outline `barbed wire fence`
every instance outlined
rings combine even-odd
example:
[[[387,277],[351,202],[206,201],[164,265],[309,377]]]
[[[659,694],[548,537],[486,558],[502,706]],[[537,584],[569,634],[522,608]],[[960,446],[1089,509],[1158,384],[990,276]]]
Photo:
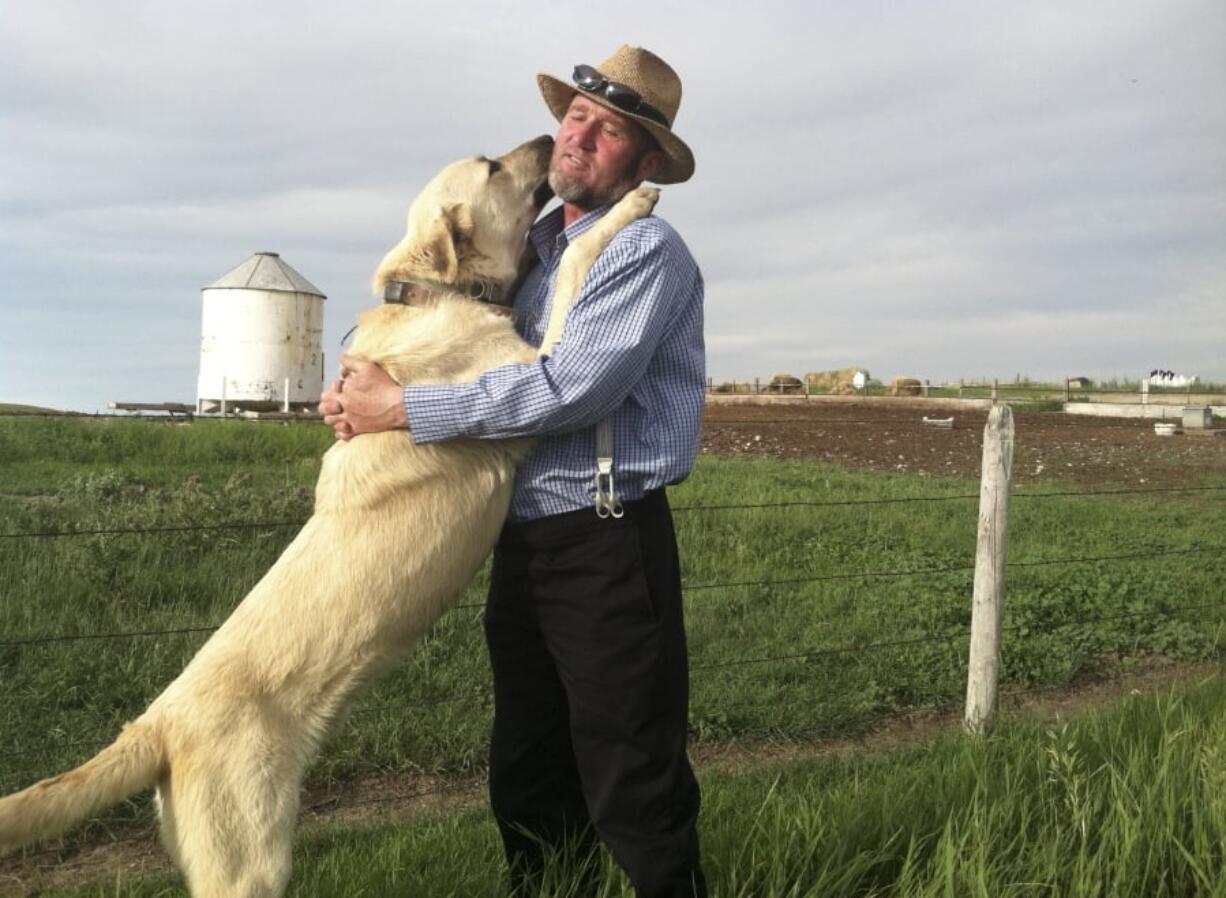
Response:
[[[917,378],[896,378],[890,383],[865,378],[861,385],[815,380],[813,374],[799,378],[788,376],[734,378],[717,383],[712,377],[707,382],[708,396],[781,396],[810,398],[835,397],[865,400],[900,397],[998,402],[1058,402],[1092,406],[1096,403],[1114,406],[1157,406],[1226,405],[1226,384],[1190,382],[1177,386],[1149,378],[1120,382],[1107,381],[1096,385],[1080,377],[1065,377],[1062,382],[1044,383],[1020,377],[1013,382],[993,378],[934,381]],[[0,411],[0,418],[82,418],[174,422],[231,419],[268,423],[316,422],[321,419],[314,411],[215,414],[202,414],[186,404],[169,403],[161,411],[117,406],[106,412],[64,412],[36,409],[13,409]]]
[[[774,654],[754,654],[723,661],[691,665],[695,678],[731,668],[749,668],[850,655],[861,657],[909,647],[970,642],[974,622],[914,637],[813,646],[803,651]],[[682,589],[693,597],[716,590],[783,589],[804,585],[853,581],[879,581],[943,575],[960,576],[959,594],[964,597],[976,565],[945,565],[937,566],[855,570],[836,574],[688,583]],[[265,520],[144,527],[70,528],[0,532],[0,541],[35,541],[103,536],[156,537],[179,533],[287,529],[301,528],[304,520]],[[779,511],[803,509],[855,509],[891,505],[967,503],[983,497],[981,493],[853,499],[677,505],[672,510],[680,515],[702,515],[742,511]],[[60,632],[0,634],[0,650],[10,650],[6,663],[15,664],[13,653],[36,652],[39,647],[65,643],[131,642],[167,636],[205,636],[216,629],[217,625],[91,633]],[[1186,546],[1156,545],[1108,555],[1072,555],[1003,562],[1003,570],[1110,562],[1127,564],[1182,557],[1196,557],[1219,563],[1226,558],[1225,539],[1211,544]],[[333,806],[380,805],[470,793],[481,784],[470,777],[464,781],[352,800],[330,794],[304,805],[304,812],[312,815]],[[1011,494],[1012,500],[1039,501],[1085,497],[1190,494],[1217,498],[1226,493],[1226,486],[1161,487],[1022,491]],[[1052,624],[1051,629],[1072,629],[1134,618],[1176,618],[1226,607],[1226,599],[1178,606],[1073,618]],[[409,701],[368,704],[353,710],[351,717],[467,703],[488,706],[492,700],[487,691],[470,691]],[[0,762],[78,752],[86,756],[111,741],[50,739],[38,744],[24,745],[0,753]],[[870,716],[868,725],[880,725],[921,713],[952,715],[962,703],[950,701],[931,707],[909,707]],[[807,735],[811,738],[836,737],[848,732],[837,723],[817,723]],[[1001,692],[992,703],[1039,693],[1057,687],[1039,686]],[[1000,625],[996,628],[1003,634],[1021,634],[1026,624]],[[842,426],[880,423],[864,419],[821,422]],[[756,425],[779,423],[750,418],[742,423]],[[482,605],[460,603],[458,609],[480,609]],[[62,847],[27,854],[56,854]],[[720,426],[737,422],[722,420]],[[148,841],[144,836],[130,842]]]

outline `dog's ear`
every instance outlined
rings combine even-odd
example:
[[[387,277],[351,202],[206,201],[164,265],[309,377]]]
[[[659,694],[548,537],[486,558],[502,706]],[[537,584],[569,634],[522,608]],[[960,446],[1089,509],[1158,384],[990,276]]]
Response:
[[[445,283],[456,283],[459,271],[459,259],[464,250],[464,245],[471,237],[473,226],[471,212],[465,204],[458,203],[444,208],[432,224],[424,244],[423,252],[429,265],[439,280]]]

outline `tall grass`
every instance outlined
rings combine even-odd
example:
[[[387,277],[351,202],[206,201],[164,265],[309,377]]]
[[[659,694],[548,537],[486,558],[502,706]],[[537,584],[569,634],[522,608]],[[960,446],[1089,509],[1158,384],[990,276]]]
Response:
[[[983,741],[948,733],[929,744],[886,752],[813,758],[745,772],[701,775],[705,801],[699,828],[713,898],[824,898],[830,896],[913,898],[1056,896],[1063,898],[1175,898],[1226,895],[1223,843],[1226,829],[1226,688],[1216,679],[1188,692],[1136,696],[1109,710],[1055,723],[1032,718],[1008,722]],[[477,808],[444,814],[425,814],[406,821],[331,826],[299,836],[290,895],[342,898],[407,894],[446,898],[492,898],[503,894],[498,840],[486,810]],[[43,895],[160,898],[185,894],[173,876],[134,881],[122,876],[110,882]],[[632,895],[624,878],[607,859],[599,898]],[[572,897],[568,888],[551,882],[539,898]]]

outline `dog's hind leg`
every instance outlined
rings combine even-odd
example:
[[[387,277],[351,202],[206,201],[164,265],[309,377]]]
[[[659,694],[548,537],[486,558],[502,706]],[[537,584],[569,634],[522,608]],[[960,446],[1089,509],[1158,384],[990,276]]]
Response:
[[[298,807],[298,769],[271,771],[265,758],[258,773],[253,769],[242,769],[221,745],[214,750],[223,757],[212,758],[200,764],[185,763],[174,769],[159,790],[163,841],[184,874],[192,898],[277,898],[283,894],[290,875],[292,838]],[[291,761],[273,767],[299,767]]]
[[[539,351],[540,356],[551,355],[554,344],[560,339],[568,310],[580,293],[591,267],[619,230],[631,222],[650,214],[659,198],[659,189],[640,187],[629,192],[592,227],[568,246],[560,263],[551,305],[549,321]]]

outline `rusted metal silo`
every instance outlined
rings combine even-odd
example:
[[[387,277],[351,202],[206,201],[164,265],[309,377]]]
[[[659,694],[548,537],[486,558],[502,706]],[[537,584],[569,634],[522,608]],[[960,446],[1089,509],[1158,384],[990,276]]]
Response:
[[[202,290],[202,336],[197,406],[199,412],[238,411],[300,410],[315,407],[322,389],[324,360],[321,347],[324,295],[274,252],[259,252]]]

